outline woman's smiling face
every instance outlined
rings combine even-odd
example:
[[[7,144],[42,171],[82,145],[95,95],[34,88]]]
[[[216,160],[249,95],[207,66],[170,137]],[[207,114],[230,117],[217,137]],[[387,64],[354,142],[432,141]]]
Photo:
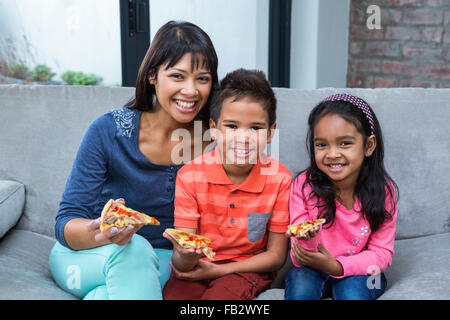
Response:
[[[346,186],[356,184],[361,166],[366,156],[370,156],[375,148],[373,145],[374,135],[364,144],[364,137],[356,128],[353,124],[345,120],[340,116],[336,114],[329,114],[324,116],[319,120],[314,129],[314,153],[317,166],[323,172],[332,180],[335,185],[345,184]]]
[[[201,63],[194,69],[191,64],[191,54],[187,53],[173,66],[167,69],[167,63],[160,66],[156,78],[149,78],[150,84],[154,85],[157,99],[155,110],[163,109],[167,113],[176,121],[180,123],[188,123],[192,121],[207,102],[211,90],[212,82],[212,77],[210,71],[204,68]]]

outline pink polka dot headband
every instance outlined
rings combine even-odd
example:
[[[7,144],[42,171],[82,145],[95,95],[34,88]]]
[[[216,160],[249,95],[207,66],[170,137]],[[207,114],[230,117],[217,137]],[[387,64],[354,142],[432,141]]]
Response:
[[[374,134],[374,122],[372,114],[368,105],[365,101],[355,96],[348,94],[334,94],[324,99],[322,102],[331,101],[343,101],[351,103],[353,105],[362,111],[365,115],[370,125],[371,130],[371,134]]]

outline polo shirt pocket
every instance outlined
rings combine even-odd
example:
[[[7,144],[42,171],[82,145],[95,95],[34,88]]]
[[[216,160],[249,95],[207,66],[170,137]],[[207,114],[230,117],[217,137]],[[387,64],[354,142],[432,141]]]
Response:
[[[267,213],[263,213],[249,212],[248,215],[248,231],[247,229],[248,236],[248,240],[252,242],[257,242],[264,238],[267,228],[267,223],[271,215],[272,211],[271,211]]]

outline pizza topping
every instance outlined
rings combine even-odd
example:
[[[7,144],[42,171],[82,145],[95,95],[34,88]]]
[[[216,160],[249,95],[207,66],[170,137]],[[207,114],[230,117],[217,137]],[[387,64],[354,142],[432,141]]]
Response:
[[[123,205],[111,199],[105,206],[102,212],[102,218],[100,228],[101,231],[104,231],[112,227],[122,228],[131,225],[160,225],[159,221],[153,217],[149,216],[145,214],[126,207]]]
[[[168,234],[174,239],[176,240],[178,244],[185,248],[190,248],[201,249],[202,251],[209,259],[214,260],[215,253],[212,249],[211,239],[191,233],[175,229],[168,228],[164,231]]]
[[[316,220],[306,220],[300,223],[292,225],[289,225],[288,228],[293,236],[301,235],[302,236],[306,235],[307,232],[311,229],[324,223],[325,223],[326,219],[320,218]]]

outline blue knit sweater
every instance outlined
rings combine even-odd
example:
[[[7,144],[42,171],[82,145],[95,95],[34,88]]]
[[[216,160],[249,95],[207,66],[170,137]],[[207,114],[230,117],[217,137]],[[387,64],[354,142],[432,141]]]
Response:
[[[171,248],[171,243],[162,236],[164,229],[173,227],[174,197],[176,174],[182,165],[158,165],[150,163],[138,148],[138,140],[140,111],[124,108],[111,111],[99,117],[91,123],[81,143],[63,194],[59,209],[56,217],[55,230],[56,239],[63,245],[68,247],[63,231],[66,223],[75,218],[83,218],[94,219],[99,217],[103,207],[109,199],[124,198],[127,206],[155,217],[161,222],[161,226],[144,226],[137,232],[147,239],[154,248]]]

